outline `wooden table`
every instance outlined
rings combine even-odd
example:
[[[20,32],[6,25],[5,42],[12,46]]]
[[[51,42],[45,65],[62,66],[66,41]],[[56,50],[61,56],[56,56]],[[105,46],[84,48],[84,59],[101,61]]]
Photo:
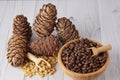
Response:
[[[99,41],[103,43],[104,44],[111,43],[113,48],[110,52],[110,58],[111,58],[109,66],[103,75],[102,75],[97,79],[95,80],[120,80],[120,0],[36,0],[38,1],[32,0],[15,0],[17,1],[13,0],[9,1],[5,0],[6,1],[0,1],[0,80],[73,80],[70,78],[65,74],[63,72],[57,63],[57,66],[56,64],[57,70],[57,71],[54,75],[50,76],[47,76],[43,78],[38,77],[40,76],[35,76],[31,78],[29,78],[25,77],[22,71],[18,68],[11,67],[10,64],[9,65],[6,58],[7,48],[7,43],[12,33],[13,18],[17,15],[19,14],[23,14],[28,17],[28,20],[31,24],[32,26],[35,17],[39,10],[42,6],[43,4],[51,2],[52,3],[56,5],[58,12],[58,18],[65,16],[65,17],[70,18],[73,23],[75,24],[77,29],[78,29],[81,36],[81,37],[85,37]]]

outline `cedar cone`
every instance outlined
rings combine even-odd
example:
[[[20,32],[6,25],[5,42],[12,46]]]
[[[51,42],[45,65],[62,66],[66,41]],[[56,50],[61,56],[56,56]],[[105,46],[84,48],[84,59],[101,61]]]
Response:
[[[43,37],[40,39],[36,40],[32,42],[31,42],[30,46],[29,46],[31,51],[34,55],[41,56],[55,56],[57,54],[58,50],[59,46],[58,48],[59,44],[58,46],[58,41],[57,37],[56,37],[52,35],[44,37]]]
[[[12,66],[16,67],[21,65],[24,61],[24,59],[26,55],[27,51],[26,47],[27,45],[27,41],[25,36],[17,35],[18,34],[13,34],[8,43],[7,56],[8,61]]]
[[[69,41],[74,39],[79,38],[79,33],[76,29],[74,24],[72,24],[72,22],[68,19],[64,17],[63,18],[59,18],[57,24],[56,25],[57,33],[58,37],[63,44]]]
[[[29,22],[28,24],[27,18],[25,16],[21,15],[17,15],[14,19],[13,28],[13,32],[14,34],[18,34],[24,36],[25,36],[29,41],[32,35],[32,32],[31,27]]]
[[[42,8],[42,10],[41,8],[38,14],[36,17],[36,18],[33,24],[34,28],[33,29],[39,37],[48,36],[53,32],[55,23],[57,16],[56,18],[57,12],[55,5],[54,5],[50,3],[46,4],[44,4]]]

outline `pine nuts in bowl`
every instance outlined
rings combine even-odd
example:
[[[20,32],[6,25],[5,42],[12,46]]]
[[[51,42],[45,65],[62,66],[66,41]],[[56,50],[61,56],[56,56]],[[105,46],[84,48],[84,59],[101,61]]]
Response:
[[[104,72],[107,67],[109,63],[110,59],[109,55],[107,51],[105,52],[103,52],[96,56],[92,56],[92,53],[90,49],[88,48],[94,47],[98,47],[102,46],[102,44],[96,41],[88,39],[81,38],[79,39],[75,39],[68,42],[64,45],[63,46],[59,51],[58,56],[58,62],[60,66],[66,74],[73,78],[75,80],[93,80],[99,75]]]

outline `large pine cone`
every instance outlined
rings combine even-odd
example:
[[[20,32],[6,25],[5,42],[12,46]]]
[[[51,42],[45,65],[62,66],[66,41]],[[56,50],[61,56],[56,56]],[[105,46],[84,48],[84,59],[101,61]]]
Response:
[[[59,18],[57,24],[56,23],[57,34],[60,40],[63,44],[69,41],[74,39],[79,38],[79,32],[75,29],[75,25],[73,25],[71,21],[68,19],[64,17],[63,18]]]
[[[36,17],[36,18],[33,25],[35,27],[33,28],[36,33],[39,37],[48,36],[53,32],[55,23],[57,16],[56,18],[57,12],[55,5],[54,5],[50,3],[48,4],[44,4],[42,8],[42,10],[41,8],[37,16]]]
[[[30,46],[29,46],[32,53],[39,56],[53,56],[57,55],[58,49],[59,48],[58,41],[57,37],[56,37],[52,35],[46,37],[42,37],[41,39],[36,40],[32,42],[31,42]]]
[[[8,61],[12,66],[16,67],[20,65],[24,62],[24,58],[25,58],[27,51],[27,47],[26,49],[27,45],[27,41],[25,36],[17,35],[18,34],[13,34],[8,43],[7,57]]]
[[[29,41],[32,35],[32,32],[31,27],[29,22],[28,24],[27,18],[25,16],[21,15],[17,15],[14,19],[13,28],[13,32],[14,34],[18,34],[24,36],[25,36]]]

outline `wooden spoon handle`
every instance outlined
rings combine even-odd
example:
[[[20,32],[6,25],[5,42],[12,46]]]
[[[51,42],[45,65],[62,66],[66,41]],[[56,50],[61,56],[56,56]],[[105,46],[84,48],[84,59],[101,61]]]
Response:
[[[111,44],[106,44],[108,45],[105,45],[101,47],[97,48],[98,53],[104,52],[112,49]]]
[[[27,57],[32,61],[36,63],[38,61],[37,58],[38,57],[36,57],[32,54],[31,53],[27,53]]]

